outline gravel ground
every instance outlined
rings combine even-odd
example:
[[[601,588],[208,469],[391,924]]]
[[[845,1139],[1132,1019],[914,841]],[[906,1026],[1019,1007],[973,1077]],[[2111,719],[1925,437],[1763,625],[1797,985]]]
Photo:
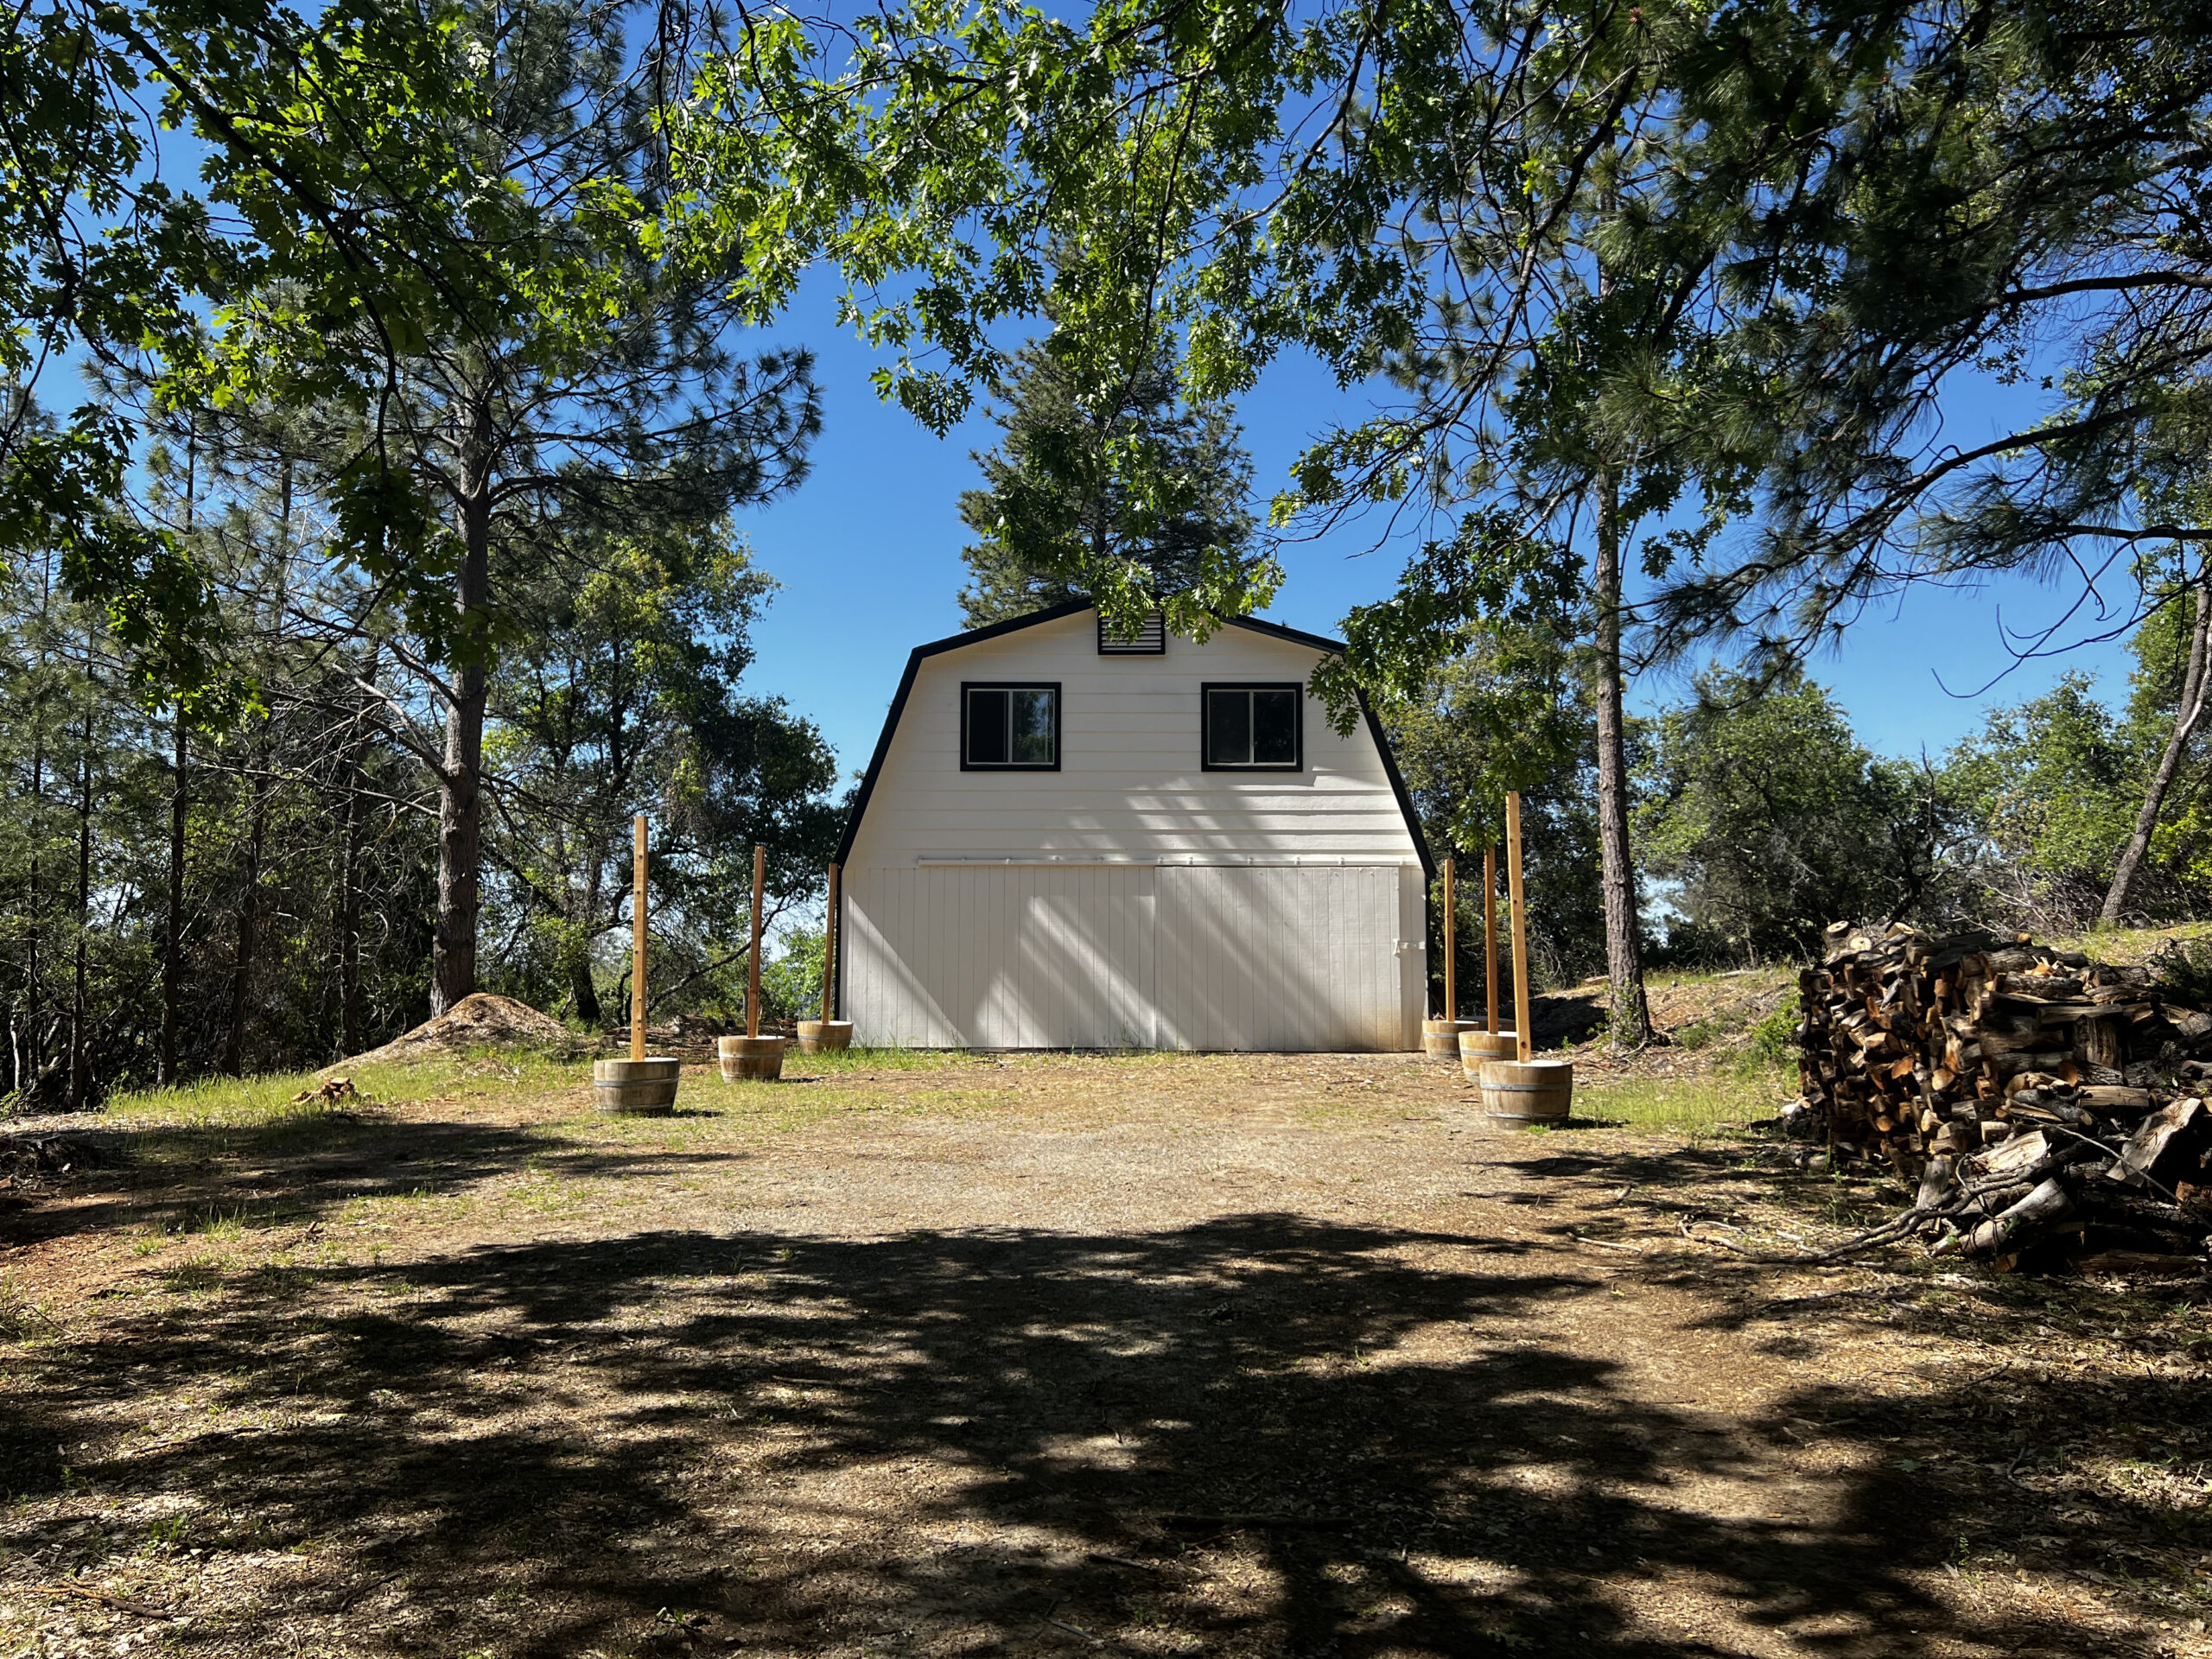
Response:
[[[1827,1270],[1760,1266],[1706,1241],[1834,1237],[1853,1195],[1787,1168],[1777,1147],[1601,1131],[1494,1133],[1461,1080],[1408,1056],[957,1059],[737,1086],[687,1073],[683,1115],[662,1122],[594,1119],[577,1085],[450,1066],[429,1095],[251,1123],[103,1121],[68,1170],[22,1174],[0,1211],[0,1653],[240,1655],[1243,1655],[2060,1656],[2208,1653],[2202,1284],[2142,1294],[2000,1281],[1909,1262]]]

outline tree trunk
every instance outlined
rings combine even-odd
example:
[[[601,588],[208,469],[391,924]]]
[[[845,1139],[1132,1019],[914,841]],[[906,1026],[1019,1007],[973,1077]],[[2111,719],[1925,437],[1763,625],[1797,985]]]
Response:
[[[2208,633],[2212,632],[2212,556],[2202,563],[2191,597],[2195,607],[2190,657],[2173,729],[2150,785],[2134,830],[2122,854],[2099,918],[2101,926],[2117,927],[2162,812],[2164,802],[2180,766],[2190,740],[2202,714],[2206,697]]]
[[[455,674],[447,724],[447,740],[441,785],[438,890],[432,995],[432,1014],[446,1013],[474,991],[480,854],[480,766],[486,693],[484,668],[480,664],[463,667]]]
[[[573,907],[570,920],[581,924],[582,951],[570,967],[571,990],[579,1019],[595,1027],[604,1025],[604,1009],[597,993],[591,967],[592,950],[601,925],[601,909],[604,866],[596,851],[588,857],[588,873],[581,897],[571,889],[569,902]],[[618,721],[616,735],[619,741],[620,728]]]
[[[230,1010],[221,1069],[231,1077],[243,1075],[245,1038],[250,1005],[251,976],[258,946],[259,883],[264,849],[266,822],[266,799],[257,763],[247,853],[245,885],[240,907]]]
[[[1622,578],[1617,475],[1608,468],[1599,474],[1596,519],[1597,549],[1592,585],[1597,606],[1597,754],[1601,878],[1605,924],[1611,1040],[1618,1046],[1637,1046],[1649,1041],[1651,1033],[1642,969],[1637,885],[1630,844],[1621,652]]]
[[[346,805],[338,924],[340,948],[339,971],[340,1058],[362,1052],[359,1011],[359,870],[363,842],[362,771],[358,746],[350,759]]]
[[[185,887],[188,808],[188,729],[181,697],[175,709],[173,787],[170,810],[167,910],[162,967],[162,1027],[156,1082],[169,1088],[181,1082],[178,1060],[181,979],[181,936]],[[196,415],[188,431],[184,529],[191,536],[196,523]]]
[[[461,659],[448,690],[446,745],[441,779],[438,888],[431,1008],[434,1016],[448,1011],[474,991],[480,863],[480,775],[489,645],[484,635],[488,592],[488,549],[491,514],[488,406],[480,404],[474,424],[472,450],[461,508],[464,551],[456,586],[455,604],[464,620],[458,632]]]
[[[173,781],[168,841],[168,898],[162,970],[162,1027],[157,1080],[163,1086],[175,1086],[180,1080],[178,1064],[181,999],[181,942],[185,885],[188,798],[188,731],[181,702],[175,718]]]
[[[340,1050],[341,1058],[364,1052],[360,1002],[361,866],[366,834],[365,803],[368,779],[365,757],[373,739],[365,702],[359,722],[359,733],[349,749],[346,778],[346,799],[338,927],[340,940],[339,981]],[[372,686],[378,681],[379,661],[378,648],[372,646],[363,678]]]
[[[66,1098],[67,1110],[80,1110],[89,1104],[88,1057],[86,1039],[87,1005],[89,920],[92,833],[91,828],[92,717],[88,639],[87,702],[82,727],[79,776],[77,899],[72,1014]]]
[[[603,1011],[598,997],[592,973],[589,955],[586,953],[578,956],[571,965],[571,987],[578,1018],[589,1026],[598,1027],[603,1024]]]
[[[42,985],[40,960],[44,895],[41,882],[41,847],[44,826],[43,798],[43,728],[41,713],[34,706],[33,717],[40,722],[35,727],[31,777],[31,805],[28,887],[24,912],[27,923],[26,1004],[30,1044],[28,1084],[19,1077],[17,1090],[27,1100],[40,1086],[45,1071],[45,1041],[41,1024]]]

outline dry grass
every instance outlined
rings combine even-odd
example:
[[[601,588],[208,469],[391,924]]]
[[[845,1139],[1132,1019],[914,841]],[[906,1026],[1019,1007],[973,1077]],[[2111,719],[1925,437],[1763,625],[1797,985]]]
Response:
[[[2155,929],[2129,929],[2113,931],[2095,931],[2069,938],[2054,938],[2042,942],[2061,950],[2081,950],[2098,962],[2117,964],[2143,964],[2168,943],[2212,938],[2212,923],[2190,923]]]

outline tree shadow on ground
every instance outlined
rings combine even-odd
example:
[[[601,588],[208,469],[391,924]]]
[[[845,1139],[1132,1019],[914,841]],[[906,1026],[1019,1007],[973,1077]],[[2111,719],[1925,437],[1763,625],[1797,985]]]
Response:
[[[562,1138],[556,1123],[537,1132],[510,1123],[385,1116],[376,1111],[340,1109],[281,1116],[251,1123],[168,1124],[107,1129],[79,1138],[80,1166],[0,1198],[0,1242],[27,1245],[134,1227],[187,1233],[229,1218],[253,1226],[308,1224],[357,1201],[460,1192],[526,1170],[566,1179],[618,1175],[642,1179],[745,1161],[754,1154],[743,1148],[579,1144]],[[59,1195],[70,1203],[35,1202]]]
[[[1963,1557],[1995,1552],[2003,1563],[2101,1585],[2162,1587],[2202,1605],[2212,1590],[2212,1512],[2203,1502],[2212,1433],[2203,1427],[2212,1395],[2198,1360],[2205,1344],[2180,1334],[2202,1326],[2174,1317],[2202,1301],[2203,1284],[2120,1287],[2072,1279],[1927,1272],[1954,1262],[1894,1265],[1878,1280],[1777,1294],[1746,1281],[1740,1294],[1709,1309],[1694,1325],[1747,1338],[1755,1351],[1795,1360],[1847,1338],[1896,1347],[1906,1368],[1890,1374],[1903,1388],[1879,1399],[1826,1383],[1802,1388],[1770,1414],[1776,1425],[1803,1444],[1835,1437],[1885,1449],[1880,1472],[1867,1484],[1869,1518],[1910,1512]],[[1944,1344],[1969,1331],[1979,1339],[1980,1365],[1962,1379],[1955,1364],[1910,1363],[1916,1338]],[[2101,1362],[2059,1375],[2050,1366],[2056,1319]],[[2013,1342],[2034,1342],[2041,1353],[2013,1363]]]
[[[110,1314],[97,1336],[44,1358],[36,1400],[0,1395],[0,1446],[20,1449],[31,1487],[86,1482],[125,1513],[167,1503],[207,1558],[264,1563],[168,1640],[179,1654],[330,1643],[359,1651],[961,1653],[1112,1649],[1354,1656],[1548,1652],[1680,1656],[1783,1649],[1847,1659],[1935,1649],[2071,1656],[2097,1645],[2073,1624],[1971,1623],[1919,1587],[1956,1536],[1946,1493],[1921,1488],[1906,1506],[1886,1475],[1792,1472],[1774,1424],[1740,1425],[1688,1403],[1635,1398],[1618,1364],[1535,1335],[1528,1319],[1605,1290],[1575,1262],[1518,1241],[1250,1214],[1160,1233],[915,1232],[865,1240],[672,1230],[485,1247],[382,1269],[350,1265],[264,1268],[178,1306]],[[147,1541],[140,1522],[67,1541],[16,1535],[1,1576],[111,1567]],[[1873,1445],[1883,1425],[1838,1414],[1831,1434]]]

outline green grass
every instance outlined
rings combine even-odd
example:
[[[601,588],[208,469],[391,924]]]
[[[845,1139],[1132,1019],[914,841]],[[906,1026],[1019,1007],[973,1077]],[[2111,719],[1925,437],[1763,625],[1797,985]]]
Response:
[[[209,1078],[179,1087],[118,1094],[108,1104],[113,1120],[140,1133],[139,1151],[156,1161],[190,1161],[223,1154],[264,1156],[406,1136],[404,1124],[374,1108],[421,1103],[551,1103],[559,1115],[521,1131],[551,1151],[579,1153],[612,1145],[633,1152],[697,1153],[737,1136],[787,1131],[850,1112],[961,1109],[988,1103],[963,1093],[956,1082],[961,1069],[990,1063],[961,1052],[868,1049],[788,1057],[784,1084],[724,1083],[710,1065],[692,1064],[685,1072],[675,1116],[626,1118],[598,1114],[590,1102],[590,1059],[557,1058],[531,1051],[488,1049],[451,1058],[242,1078]],[[169,1230],[227,1236],[270,1219],[243,1211],[181,1217]],[[945,1084],[889,1099],[868,1079],[881,1073],[945,1073]],[[350,1077],[358,1095],[328,1101],[315,1093],[326,1077]],[[563,1208],[579,1200],[579,1193],[533,1194],[538,1203]],[[431,1197],[414,1195],[417,1209]]]
[[[1793,982],[1798,969],[1792,963],[1765,964],[1745,969],[1707,969],[1681,968],[1652,969],[1645,975],[1646,989],[1671,988],[1684,985],[1725,982],[1751,995]],[[1604,983],[1602,976],[1585,983]]]
[[[377,1101],[410,1101],[451,1094],[486,1096],[547,1092],[588,1082],[589,1061],[556,1058],[531,1052],[490,1049],[442,1060],[375,1065],[325,1073],[300,1072],[237,1078],[211,1077],[177,1086],[118,1093],[107,1103],[110,1115],[146,1123],[198,1129],[218,1128],[252,1128],[319,1122],[354,1104]],[[295,1096],[316,1090],[326,1075],[350,1077],[359,1100],[297,1100]]]
[[[43,1303],[35,1300],[16,1280],[0,1271],[0,1341],[16,1341],[57,1332],[60,1328]]]
[[[117,1093],[109,1099],[106,1110],[112,1116],[181,1127],[256,1126],[325,1115],[331,1109],[322,1102],[293,1104],[293,1096],[316,1083],[310,1074],[285,1074],[242,1078],[210,1078],[174,1086]]]
[[[962,1051],[857,1047],[842,1051],[825,1051],[814,1054],[802,1054],[794,1041],[785,1053],[785,1070],[789,1076],[836,1076],[873,1071],[922,1071],[975,1063],[976,1056]]]
[[[581,1089],[588,1078],[588,1063],[522,1053],[488,1051],[435,1061],[359,1067],[335,1075],[350,1076],[358,1093],[330,1101],[315,1093],[324,1075],[308,1072],[202,1080],[181,1086],[118,1094],[107,1104],[111,1120],[135,1135],[134,1154],[155,1162],[190,1162],[218,1156],[267,1157],[346,1145],[373,1144],[404,1131],[377,1106],[422,1101],[524,1099]],[[181,1230],[221,1232],[226,1227],[271,1224],[266,1217],[198,1217]]]
[[[1637,1079],[1576,1086],[1573,1120],[1600,1125],[1684,1135],[1695,1138],[1773,1116],[1791,1093],[1792,1075],[1780,1069],[1746,1069],[1683,1080]]]
[[[217,1078],[116,1096],[108,1107],[112,1116],[153,1130],[157,1155],[166,1130],[196,1154],[236,1136],[264,1152],[347,1132],[379,1134],[377,1122],[354,1122],[348,1108],[379,1103],[543,1096],[574,1090],[575,1111],[531,1131],[554,1144],[607,1142],[682,1151],[720,1141],[730,1128],[785,1133],[845,1113],[985,1110],[1004,1103],[961,1089],[957,1075],[963,1068],[1001,1064],[1001,1058],[953,1051],[864,1049],[801,1055],[793,1049],[781,1084],[726,1084],[704,1066],[686,1071],[674,1118],[620,1118],[598,1116],[586,1103],[590,1061],[498,1049],[439,1060],[363,1066],[350,1071],[359,1100],[296,1099],[314,1090],[326,1074],[298,1073],[236,1079]],[[1700,1136],[1773,1114],[1792,1091],[1792,1075],[1759,1058],[1759,1044],[1730,1067],[1700,1079],[1579,1084],[1574,1109],[1576,1122]],[[945,1085],[888,1100],[866,1088],[867,1075],[885,1072],[946,1072]],[[1083,1057],[1088,1063],[1133,1067],[1187,1065],[1192,1056],[1148,1052]],[[270,1220],[243,1214],[201,1217],[188,1230],[223,1234]],[[1065,1057],[1024,1054],[1003,1063],[1050,1065]],[[564,1205],[578,1195],[539,1198]],[[1360,1103],[1330,1102],[1332,1111]]]

